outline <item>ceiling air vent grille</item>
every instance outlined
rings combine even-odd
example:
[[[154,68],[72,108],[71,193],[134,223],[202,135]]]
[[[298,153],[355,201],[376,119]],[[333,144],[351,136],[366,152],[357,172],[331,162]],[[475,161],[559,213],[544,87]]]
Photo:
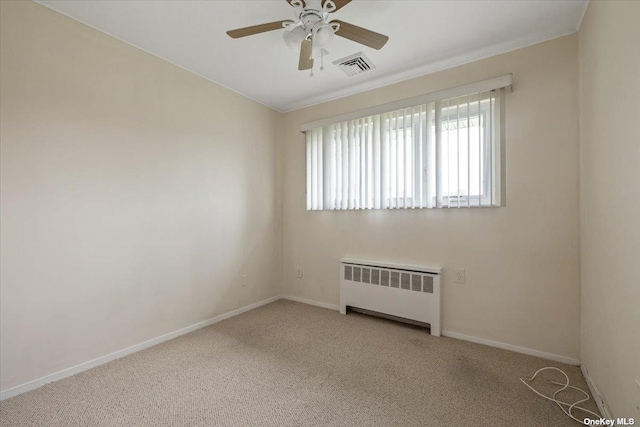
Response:
[[[371,61],[362,51],[357,53],[349,56],[338,60],[333,62],[333,64],[338,66],[341,69],[349,76],[360,74],[375,69],[375,65]]]

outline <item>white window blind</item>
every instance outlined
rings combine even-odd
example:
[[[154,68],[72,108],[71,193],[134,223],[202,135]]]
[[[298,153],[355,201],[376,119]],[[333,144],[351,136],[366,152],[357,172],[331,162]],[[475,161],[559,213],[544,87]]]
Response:
[[[421,208],[460,208],[501,206],[503,202],[503,160],[504,87],[481,92],[477,92],[312,128],[306,131],[307,210],[388,209]]]

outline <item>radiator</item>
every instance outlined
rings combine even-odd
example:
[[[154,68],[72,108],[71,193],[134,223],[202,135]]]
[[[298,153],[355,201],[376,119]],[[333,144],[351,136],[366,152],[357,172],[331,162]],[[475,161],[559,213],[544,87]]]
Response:
[[[440,336],[441,330],[441,269],[437,268],[395,264],[349,259],[342,259],[340,265],[340,312],[345,315],[348,307],[358,308],[413,321],[429,324],[431,335]]]

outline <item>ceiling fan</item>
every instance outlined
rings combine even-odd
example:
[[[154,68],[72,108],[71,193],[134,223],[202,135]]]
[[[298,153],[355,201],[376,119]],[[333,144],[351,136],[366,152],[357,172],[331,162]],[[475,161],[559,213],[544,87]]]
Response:
[[[388,40],[387,36],[338,20],[329,21],[330,14],[337,11],[353,0],[286,0],[294,9],[294,20],[284,20],[243,28],[227,31],[228,35],[234,39],[284,28],[287,30],[283,33],[284,43],[291,48],[300,50],[298,70],[313,70],[315,56],[322,56],[328,53],[324,48],[330,44],[333,39],[334,34],[378,50],[382,48]]]

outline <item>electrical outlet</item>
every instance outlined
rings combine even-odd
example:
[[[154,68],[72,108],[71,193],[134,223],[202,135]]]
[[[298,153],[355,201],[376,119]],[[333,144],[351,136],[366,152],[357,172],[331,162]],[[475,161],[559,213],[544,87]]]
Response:
[[[302,267],[297,267],[296,270],[296,277],[299,278],[303,278],[303,271]]]
[[[465,278],[466,274],[465,273],[465,269],[457,268],[453,270],[453,274],[454,282],[464,284],[465,282]]]
[[[243,274],[241,277],[241,287],[243,287],[247,286],[247,274]]]

